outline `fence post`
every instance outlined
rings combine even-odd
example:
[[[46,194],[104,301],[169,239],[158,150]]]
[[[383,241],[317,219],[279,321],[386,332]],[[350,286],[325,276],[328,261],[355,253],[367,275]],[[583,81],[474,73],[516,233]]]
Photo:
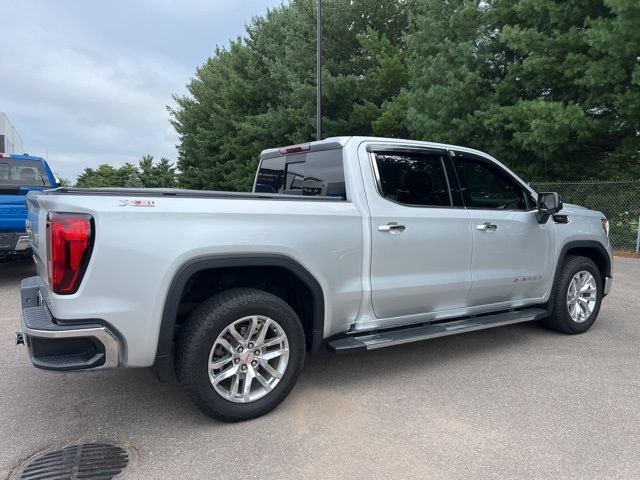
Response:
[[[640,254],[640,218],[639,216],[638,229],[637,236],[636,249],[636,253]]]

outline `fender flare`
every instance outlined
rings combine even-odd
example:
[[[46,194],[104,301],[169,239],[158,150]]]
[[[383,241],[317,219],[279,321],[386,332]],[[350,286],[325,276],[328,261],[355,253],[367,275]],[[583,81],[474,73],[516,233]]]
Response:
[[[595,240],[578,240],[568,242],[563,246],[558,257],[554,273],[552,288],[554,288],[561,268],[568,251],[575,248],[593,248],[597,250],[604,260],[605,264],[605,271],[600,272],[603,277],[603,283],[604,281],[604,277],[611,276],[611,268],[612,260],[610,254],[603,244]]]
[[[239,267],[280,267],[288,270],[298,278],[310,291],[312,295],[312,312],[313,312],[311,337],[307,344],[308,350],[312,353],[317,352],[323,340],[324,330],[324,297],[321,285],[309,271],[295,260],[285,255],[271,254],[223,254],[198,257],[187,261],[178,268],[170,284],[166,294],[158,337],[155,361],[151,371],[163,382],[167,379],[173,366],[173,353],[175,325],[181,298],[188,281],[196,274],[205,270]]]

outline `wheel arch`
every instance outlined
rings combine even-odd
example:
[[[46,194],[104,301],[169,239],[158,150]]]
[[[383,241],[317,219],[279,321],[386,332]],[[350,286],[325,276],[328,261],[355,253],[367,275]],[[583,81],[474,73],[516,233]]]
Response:
[[[588,240],[580,241],[567,242],[560,251],[554,274],[554,286],[557,279],[564,260],[567,255],[576,255],[583,256],[592,260],[598,267],[604,285],[605,278],[611,275],[612,267],[612,261],[608,251],[602,243],[594,240]]]
[[[176,324],[183,295],[188,287],[189,282],[201,273],[220,270],[272,267],[285,270],[304,286],[310,294],[311,302],[309,328],[305,328],[305,336],[307,340],[307,350],[313,353],[317,351],[322,343],[324,331],[324,316],[325,310],[323,290],[317,279],[303,266],[297,261],[288,256],[275,254],[224,254],[194,258],[186,262],[177,269],[168,289],[163,308],[154,364],[151,371],[161,380],[166,380],[173,366],[173,352]]]

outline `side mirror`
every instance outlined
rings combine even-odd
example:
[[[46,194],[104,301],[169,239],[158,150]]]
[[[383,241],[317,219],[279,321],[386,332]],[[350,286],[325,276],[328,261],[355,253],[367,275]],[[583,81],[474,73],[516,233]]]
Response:
[[[542,193],[539,193],[537,201],[537,210],[536,214],[538,222],[542,224],[546,223],[551,215],[559,212],[563,208],[563,204],[558,193],[554,192],[546,192]]]

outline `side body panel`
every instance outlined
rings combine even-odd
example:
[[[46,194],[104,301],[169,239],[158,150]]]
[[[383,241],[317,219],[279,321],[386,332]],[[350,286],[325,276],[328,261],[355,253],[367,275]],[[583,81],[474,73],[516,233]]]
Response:
[[[552,281],[555,249],[555,225],[552,220],[541,226],[537,221],[534,211],[500,210],[469,210],[473,225],[474,249],[472,265],[473,285],[469,300],[470,306],[475,306],[505,302],[515,302],[514,306],[542,299]],[[487,223],[497,226],[497,230],[481,230],[477,228]]]
[[[465,209],[410,206],[394,202],[382,197],[377,188],[375,158],[361,146],[359,154],[367,198],[370,210],[371,254],[371,268],[370,275],[373,308],[376,317],[381,319],[441,311],[465,306],[467,296],[471,288],[471,274],[472,234],[469,214]],[[385,226],[396,223],[406,228],[402,231],[381,231]]]
[[[122,197],[43,195],[37,197],[41,210],[38,232],[46,232],[45,211],[68,211],[88,213],[94,217],[96,232],[94,249],[85,276],[77,293],[66,296],[49,294],[47,300],[53,315],[63,320],[100,318],[114,327],[126,341],[120,358],[125,366],[150,366],[154,361],[161,319],[169,287],[175,274],[184,265],[195,258],[237,254],[278,255],[290,258],[312,273],[323,289],[325,306],[325,337],[347,330],[349,324],[355,321],[362,290],[362,232],[360,215],[352,203],[339,201],[334,202],[175,198],[156,198],[154,207],[120,206],[119,199],[128,198],[124,193]],[[46,250],[40,238],[39,258],[41,263],[46,262]]]
[[[424,259],[416,258],[416,250],[404,250],[399,244],[395,252],[385,251],[386,258],[378,260],[376,256],[376,241],[372,239],[370,267],[363,273],[365,289],[357,321],[351,330],[355,332],[494,312],[546,303],[551,295],[554,278],[563,256],[571,245],[591,246],[601,249],[612,259],[612,249],[600,226],[601,213],[579,207],[567,205],[561,213],[570,215],[573,221],[565,225],[557,225],[551,220],[543,226],[537,223],[534,211],[513,211],[458,209],[469,215],[470,223],[469,235],[474,237],[472,259],[468,257],[471,274],[471,288],[466,296],[459,295],[449,308],[431,303],[429,309],[417,314],[415,305],[401,305],[404,289],[399,288],[387,299],[392,303],[375,308],[375,296],[383,294],[386,287],[393,288],[401,269],[393,266],[398,265],[406,270],[409,260],[418,264]],[[453,150],[483,157],[493,162],[513,177],[535,197],[536,193],[511,171],[494,158],[476,150],[435,143],[361,137],[354,137],[349,141],[347,152],[357,151],[370,213],[369,238],[374,239],[377,225],[390,217],[375,217],[385,209],[376,204],[375,180],[366,146],[372,144],[385,144],[392,148],[401,147]],[[438,244],[438,262],[456,262],[468,251],[459,245],[460,238],[449,235]],[[504,235],[497,242],[493,232],[476,231],[476,225],[492,221],[500,223]],[[451,277],[451,270],[443,270],[439,278],[446,283]],[[391,308],[400,308],[401,314],[391,314]],[[397,234],[386,242],[396,241],[403,234]],[[376,262],[384,263],[386,268],[375,268]],[[422,302],[429,304],[427,292]],[[421,271],[422,276],[429,277],[429,272]],[[427,237],[432,233],[425,231],[421,233]],[[447,223],[452,218],[440,219]],[[365,246],[368,237],[365,231]],[[381,286],[380,292],[375,286]],[[390,305],[389,311],[383,311]]]
[[[399,205],[382,205],[371,218],[372,243],[371,278],[373,308],[378,318],[384,318],[441,311],[465,306],[472,285],[470,268],[472,248],[472,239],[469,214],[464,210],[428,208],[420,209],[405,209]],[[377,227],[396,222],[407,227],[405,231],[397,233],[381,232]]]
[[[613,248],[608,238],[603,232],[600,220],[606,217],[603,213],[575,205],[565,204],[563,210],[558,213],[569,216],[569,224],[555,224],[555,252],[553,270],[554,277],[561,266],[559,262],[567,252],[574,248],[590,248],[599,250],[605,257],[608,271],[603,273],[609,276],[613,276]],[[544,296],[545,301],[549,298],[552,286],[550,284]]]

